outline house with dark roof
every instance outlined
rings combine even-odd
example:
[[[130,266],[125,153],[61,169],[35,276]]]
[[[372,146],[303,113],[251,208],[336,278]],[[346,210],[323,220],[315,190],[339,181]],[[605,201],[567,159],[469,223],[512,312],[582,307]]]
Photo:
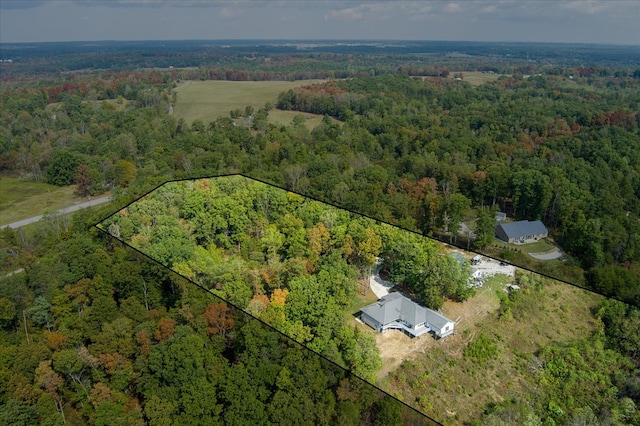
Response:
[[[436,336],[442,338],[454,332],[454,322],[435,311],[419,305],[400,293],[394,292],[383,297],[374,304],[362,308],[361,312],[361,320],[373,328],[377,331],[382,332],[388,329],[396,329],[403,330],[415,338],[429,332],[433,332]]]
[[[501,223],[496,226],[495,231],[495,236],[499,239],[505,242],[517,244],[521,244],[533,242],[548,236],[548,231],[544,224],[540,220],[532,221],[521,221],[506,223]]]

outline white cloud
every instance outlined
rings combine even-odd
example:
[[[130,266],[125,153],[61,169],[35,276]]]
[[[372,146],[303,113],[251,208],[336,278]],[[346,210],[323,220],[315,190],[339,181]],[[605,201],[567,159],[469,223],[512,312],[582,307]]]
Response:
[[[232,9],[224,7],[224,8],[220,9],[219,14],[220,17],[227,19],[233,18],[241,16],[244,12],[243,10],[237,9]]]
[[[369,1],[359,0],[48,0],[0,0],[0,34],[3,42],[113,39],[264,38],[286,38],[315,39],[330,38],[355,39],[422,39],[549,41],[566,41],[606,43],[640,44],[638,25],[640,14],[640,1],[634,0],[422,0]],[[168,29],[164,20],[169,15],[173,25]]]
[[[397,3],[397,9],[402,16],[406,16],[409,21],[416,22],[428,20],[434,16],[433,11],[433,5],[429,2],[406,2],[402,1]]]
[[[355,7],[353,8],[335,9],[328,11],[325,15],[325,21],[334,20],[342,20],[353,21],[362,19],[362,12],[359,8]]]
[[[498,5],[496,4],[492,4],[485,6],[480,9],[480,12],[484,14],[492,14],[497,11],[498,11]]]
[[[372,2],[370,3],[362,3],[352,7],[337,9],[331,9],[324,15],[325,21],[334,20],[356,21],[364,19],[368,19],[383,20],[388,18],[393,13],[395,2]]]
[[[449,2],[451,3],[447,3],[444,7],[443,10],[448,13],[457,13],[462,12],[462,8],[459,3],[455,2]]]
[[[580,1],[572,1],[562,2],[558,5],[562,9],[578,13],[582,13],[590,15],[598,14],[607,9],[613,4],[616,4],[612,2],[605,2],[597,0],[582,0]]]
[[[404,12],[412,15],[415,14],[426,14],[430,13],[433,9],[432,3],[428,2],[420,1],[422,2],[398,2],[397,4],[398,8]]]

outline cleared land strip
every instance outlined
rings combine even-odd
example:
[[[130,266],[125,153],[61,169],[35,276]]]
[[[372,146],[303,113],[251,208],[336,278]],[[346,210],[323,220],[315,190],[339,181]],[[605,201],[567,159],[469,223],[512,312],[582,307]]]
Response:
[[[105,196],[63,208],[53,214],[62,214],[69,213],[85,208],[94,206],[105,203],[111,201],[111,195]],[[8,228],[17,228],[31,224],[37,222],[42,219],[44,215],[40,215],[3,225],[0,225],[0,229]]]

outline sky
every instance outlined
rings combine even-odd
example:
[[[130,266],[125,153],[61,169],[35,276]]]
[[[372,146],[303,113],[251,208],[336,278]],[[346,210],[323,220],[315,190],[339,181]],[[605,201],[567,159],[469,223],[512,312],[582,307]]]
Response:
[[[407,1],[246,0],[242,1],[198,0],[0,0],[0,42],[88,41],[109,40],[185,40],[266,39],[435,40],[472,41],[553,42],[640,45],[640,0],[461,0],[457,1],[435,0]]]

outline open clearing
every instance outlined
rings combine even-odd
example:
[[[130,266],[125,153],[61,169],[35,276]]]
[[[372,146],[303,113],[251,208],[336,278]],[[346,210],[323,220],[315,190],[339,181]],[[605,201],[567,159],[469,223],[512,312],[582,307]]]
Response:
[[[128,105],[129,101],[123,98],[116,99],[96,100],[89,100],[81,101],[85,104],[91,104],[95,109],[102,108],[112,109],[117,111],[121,111],[125,109]],[[51,112],[56,112],[62,107],[62,102],[54,102],[56,103],[51,103],[46,106],[45,110]]]
[[[437,341],[431,334],[426,334],[416,338],[411,337],[399,330],[388,330],[383,333],[375,333],[376,344],[380,350],[380,356],[384,364],[378,375],[380,380],[399,367],[405,361],[412,360],[429,350],[438,347],[445,347],[451,352],[455,352],[461,355],[464,342],[460,335],[461,329],[478,326],[488,315],[496,312],[500,304],[494,293],[495,288],[502,288],[506,283],[512,281],[505,276],[493,278],[487,288],[481,290],[472,298],[462,303],[447,301],[442,310],[443,314],[454,321],[458,320],[456,327],[457,333]]]
[[[0,177],[0,225],[4,225],[10,223],[31,217],[48,213],[52,213],[82,200],[73,193],[75,189],[73,186],[59,187],[43,183],[23,181],[17,178],[9,177]]]
[[[507,316],[501,316],[500,293],[505,294],[505,285],[513,279],[504,275],[497,275],[488,279],[475,296],[462,303],[447,301],[442,310],[444,315],[456,321],[456,334],[437,341],[429,334],[414,340],[400,332],[377,334],[376,339],[384,365],[377,382],[383,389],[410,403],[445,424],[460,424],[474,418],[488,403],[501,401],[527,392],[530,381],[531,367],[536,361],[535,351],[549,344],[587,337],[598,328],[589,308],[602,301],[602,297],[565,284],[549,280],[540,292],[525,292],[521,296],[527,298]],[[483,362],[463,355],[465,348],[481,336],[486,336],[495,348],[495,355]]]
[[[454,74],[455,75],[461,72],[463,76],[461,80],[469,82],[473,86],[478,86],[484,84],[488,82],[496,81],[502,74],[491,73],[487,72],[469,71],[451,71],[448,78],[455,79]]]
[[[268,121],[273,124],[290,125],[293,119],[297,114],[305,118],[305,123],[307,128],[311,130],[318,126],[322,121],[323,115],[299,112],[297,111],[287,111],[274,109],[269,112]],[[331,121],[335,123],[339,123],[340,122],[331,116]]]
[[[188,124],[199,118],[205,124],[223,116],[228,117],[230,111],[238,109],[244,112],[246,106],[250,106],[257,110],[269,102],[275,106],[279,94],[293,88],[320,82],[323,80],[302,80],[293,82],[283,81],[264,81],[260,82],[248,81],[239,82],[231,81],[188,81],[183,83],[175,89],[177,96],[177,100],[173,114],[178,118],[183,118]],[[289,124],[290,120],[286,121],[285,114],[278,115],[273,110],[269,113],[282,124]],[[288,112],[292,116],[299,113]],[[307,117],[312,114],[303,114]]]

